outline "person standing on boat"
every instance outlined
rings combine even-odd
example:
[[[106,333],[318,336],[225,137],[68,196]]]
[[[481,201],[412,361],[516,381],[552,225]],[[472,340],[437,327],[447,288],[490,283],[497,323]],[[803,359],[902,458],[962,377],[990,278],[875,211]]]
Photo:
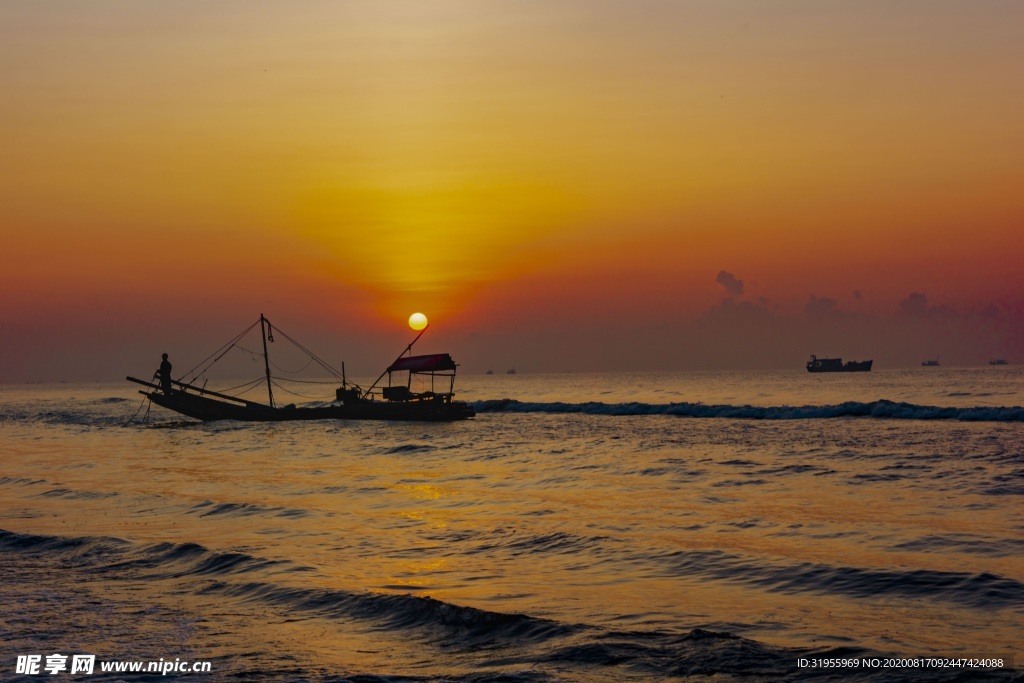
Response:
[[[167,353],[162,353],[162,361],[159,368],[154,376],[159,378],[162,388],[165,393],[169,393],[171,389],[171,380],[172,364],[169,362]]]

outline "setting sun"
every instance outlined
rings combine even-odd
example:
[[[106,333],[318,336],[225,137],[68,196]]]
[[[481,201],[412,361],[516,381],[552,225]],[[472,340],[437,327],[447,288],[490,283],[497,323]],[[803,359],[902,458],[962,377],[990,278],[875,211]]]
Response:
[[[415,312],[409,318],[409,325],[412,329],[417,331],[422,330],[429,324],[427,318],[423,313]]]

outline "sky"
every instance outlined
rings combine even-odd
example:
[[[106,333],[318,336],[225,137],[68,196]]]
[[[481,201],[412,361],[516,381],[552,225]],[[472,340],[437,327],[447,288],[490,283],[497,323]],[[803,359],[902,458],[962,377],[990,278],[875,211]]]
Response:
[[[945,364],[976,365],[997,357],[1024,363],[1024,4],[1013,0],[669,0],[437,0],[178,2],[3,0],[0,17],[0,382],[112,380],[152,372],[164,350],[189,367],[263,314],[326,357],[373,376],[410,340],[407,315],[422,310],[432,324],[418,351],[450,351],[469,373],[515,366],[520,372],[801,368],[809,354],[875,359],[875,368],[908,366],[938,355]]]

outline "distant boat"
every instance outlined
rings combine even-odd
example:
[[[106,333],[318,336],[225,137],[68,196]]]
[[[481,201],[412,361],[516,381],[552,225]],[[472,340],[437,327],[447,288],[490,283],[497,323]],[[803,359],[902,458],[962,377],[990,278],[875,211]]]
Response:
[[[809,360],[806,365],[808,372],[816,373],[819,372],[866,372],[872,369],[873,360],[859,361],[848,361],[844,364],[841,358],[829,358],[819,359],[816,355],[811,355]]]
[[[933,360],[928,360],[922,361],[921,365],[928,367],[936,367],[940,366],[940,362],[937,359]]]
[[[506,374],[510,375],[514,375],[518,373],[517,372],[515,368],[514,368],[507,370]]]
[[[994,359],[989,361],[990,366],[991,365],[1008,365],[1008,362],[1004,359]]]
[[[494,373],[493,369],[489,369],[484,373],[487,375],[493,375]]]

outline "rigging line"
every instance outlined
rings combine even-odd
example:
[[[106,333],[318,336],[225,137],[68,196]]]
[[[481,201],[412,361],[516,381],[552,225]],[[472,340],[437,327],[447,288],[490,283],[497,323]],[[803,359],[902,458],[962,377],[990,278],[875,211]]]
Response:
[[[311,360],[316,362],[335,377],[341,380],[342,376],[337,371],[311,351],[291,337],[275,324],[268,320],[266,320],[268,326],[268,330],[274,329],[287,340],[307,355]],[[300,372],[308,367],[309,363],[298,371],[291,371],[285,370],[274,364],[276,368],[286,373]],[[270,365],[274,363],[267,358]],[[274,341],[271,336],[270,341]]]
[[[202,376],[216,363],[233,348],[237,346],[232,342],[226,349],[204,368],[201,372],[197,374],[193,374],[194,381],[198,380],[198,378]]]
[[[200,376],[206,372],[210,367],[222,358],[224,354],[230,350],[240,338],[247,334],[251,327],[230,341],[224,346],[220,348],[193,368],[187,374],[191,374],[195,377]],[[195,371],[206,364],[202,371],[198,373]],[[207,363],[212,358],[214,359],[207,365]]]
[[[195,377],[195,371],[200,367],[207,363],[211,358],[218,357],[209,365],[211,366],[215,363],[234,345],[254,328],[260,321],[256,321],[242,332],[234,337],[226,344],[215,351],[209,356],[190,370],[183,374],[178,378],[178,382],[187,375],[191,374]]]
[[[314,361],[311,357],[304,366],[298,370],[294,371],[287,370],[282,368],[272,361],[269,361],[272,366],[281,372],[288,374],[296,374],[300,373],[310,366]]]
[[[272,384],[276,387],[282,391],[289,394],[303,398],[315,400],[326,400],[332,398],[331,396],[310,396],[296,393],[289,390],[282,386],[278,382],[271,380]]]
[[[246,387],[250,390],[253,388],[266,381],[266,378],[262,377],[252,381],[236,386],[225,389],[217,389],[221,393],[225,393]]]
[[[277,331],[289,341],[317,362],[322,367],[330,372],[334,376],[340,379],[341,375],[339,372],[311,351],[292,338],[279,327],[276,327]]]
[[[234,348],[237,348],[246,353],[253,355],[255,360],[262,357],[262,355],[242,347],[235,342],[250,331],[246,330],[246,332],[236,338],[225,348],[223,352],[207,365],[199,374],[199,377],[206,373],[209,369]]]
[[[148,397],[144,397],[141,404],[132,417],[127,420],[123,426],[127,426],[132,423],[141,411],[146,402],[150,400]]]
[[[320,366],[338,379],[342,378],[340,373],[308,349],[303,346],[285,333],[279,329],[278,332],[294,345],[305,353]]]
[[[338,384],[334,381],[312,380],[306,380],[295,378],[278,378],[288,382],[310,384],[331,385],[333,386]],[[350,385],[353,385],[352,381],[347,383]]]
[[[309,356],[318,362],[322,366],[337,376],[339,376],[339,373],[325,361],[304,346],[289,335],[278,326],[276,330],[290,342]]]

